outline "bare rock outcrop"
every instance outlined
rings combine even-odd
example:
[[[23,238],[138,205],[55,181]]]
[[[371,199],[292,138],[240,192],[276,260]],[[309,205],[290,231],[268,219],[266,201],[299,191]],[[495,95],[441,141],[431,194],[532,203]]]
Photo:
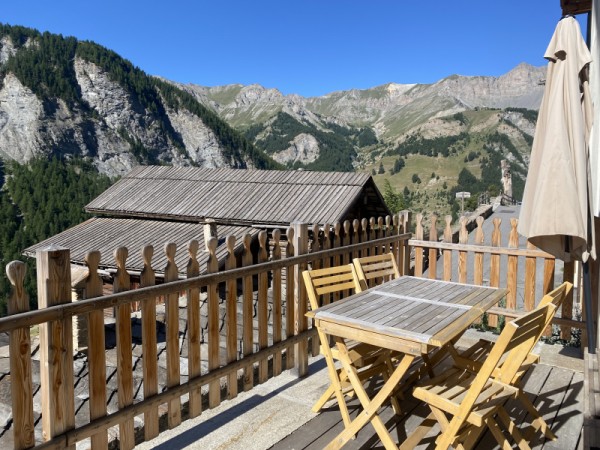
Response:
[[[303,132],[295,137],[288,148],[272,155],[275,160],[283,164],[298,162],[304,164],[312,163],[318,159],[320,152],[319,143],[314,136]]]

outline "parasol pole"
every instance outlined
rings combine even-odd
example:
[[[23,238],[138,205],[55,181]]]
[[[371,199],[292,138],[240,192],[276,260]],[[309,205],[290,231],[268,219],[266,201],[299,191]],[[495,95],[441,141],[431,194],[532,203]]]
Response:
[[[588,340],[588,354],[596,354],[596,337],[594,323],[594,318],[592,300],[592,286],[590,272],[590,261],[588,257],[588,260],[582,264],[583,274],[583,290],[586,328]],[[591,11],[586,14],[587,18],[586,35],[586,43],[589,50],[591,47],[591,26],[592,14]],[[594,226],[592,217],[588,214],[588,229]],[[596,113],[600,112],[600,111],[593,111]]]
[[[595,334],[592,301],[592,293],[590,271],[590,264],[589,260],[583,263],[583,291],[585,312],[586,316],[585,318],[588,341],[588,354],[596,354],[596,338]]]

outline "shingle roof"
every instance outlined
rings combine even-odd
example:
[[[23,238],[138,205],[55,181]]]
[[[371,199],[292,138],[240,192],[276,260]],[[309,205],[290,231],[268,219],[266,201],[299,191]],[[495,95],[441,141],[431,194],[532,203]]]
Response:
[[[205,250],[203,224],[136,219],[114,218],[93,218],[28,248],[23,253],[34,258],[36,251],[54,244],[70,249],[70,261],[75,264],[84,265],[86,252],[98,249],[101,253],[100,269],[116,269],[113,253],[118,246],[126,246],[129,251],[126,268],[131,271],[139,271],[143,270],[142,247],[148,244],[154,245],[154,255],[152,261],[153,268],[157,274],[163,273],[167,262],[163,248],[165,243],[172,242],[177,243],[176,263],[180,273],[185,275],[188,258],[187,245],[190,240],[195,239],[199,241],[199,250],[197,255],[201,273],[205,273],[208,254]],[[236,236],[236,251],[242,248],[242,239],[246,232],[256,236],[259,230],[246,227],[226,226],[218,226],[217,231],[219,244],[216,254],[220,262],[224,261],[227,251],[224,239],[229,235]]]
[[[86,206],[86,210],[90,212],[132,217],[144,217],[188,221],[199,221],[209,218],[221,223],[250,224],[288,224],[294,221],[325,224],[337,222],[361,196],[364,188],[369,185],[377,198],[370,197],[380,208],[383,203],[370,175],[363,173],[246,170],[236,169],[210,169],[183,167],[139,166]]]

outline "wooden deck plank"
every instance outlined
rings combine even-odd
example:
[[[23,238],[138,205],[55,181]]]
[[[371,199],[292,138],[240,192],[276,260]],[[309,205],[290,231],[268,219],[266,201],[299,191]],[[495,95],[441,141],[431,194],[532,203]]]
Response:
[[[535,402],[536,407],[558,438],[558,442],[552,443],[560,445],[547,448],[558,448],[563,449],[576,448],[568,443],[578,439],[583,423],[583,418],[580,411],[583,400],[582,394],[583,386],[583,375],[560,367],[555,367],[547,378],[542,389]],[[531,443],[532,448],[545,448],[551,444],[549,442],[543,443],[542,437],[539,433]],[[574,403],[580,412],[573,409]]]
[[[583,373],[574,372],[570,381],[570,385],[563,398],[551,427],[558,437],[558,441],[547,441],[544,445],[543,449],[573,449],[577,448],[577,442],[581,434],[581,429],[583,425],[583,417],[581,413],[581,407],[583,400]]]
[[[534,449],[578,449],[583,422],[581,411],[583,406],[583,374],[562,368],[541,364],[535,366],[523,379],[525,391],[529,393],[536,406],[558,436],[558,442],[544,442],[539,438],[531,445]],[[272,447],[272,450],[294,449],[299,450],[314,450],[323,448],[339,433],[344,429],[339,409],[334,405],[323,410],[318,416]],[[401,403],[402,412],[401,416],[394,416],[391,408],[387,407],[382,410],[380,415],[395,440],[404,440],[406,433],[411,433],[429,412],[423,404],[419,404],[410,394],[406,393],[405,398]],[[366,426],[359,433],[355,439],[346,444],[345,449],[383,448],[372,426]],[[498,449],[499,447],[488,432],[476,446],[476,450]],[[437,432],[435,427],[416,448],[421,449],[434,448],[434,440]],[[359,412],[358,403],[354,398],[349,404],[350,413],[353,418]]]

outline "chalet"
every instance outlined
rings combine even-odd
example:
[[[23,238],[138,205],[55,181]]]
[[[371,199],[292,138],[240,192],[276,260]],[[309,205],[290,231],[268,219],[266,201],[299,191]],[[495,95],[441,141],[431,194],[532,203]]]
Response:
[[[242,236],[249,232],[254,238],[261,229],[286,229],[292,221],[322,225],[358,219],[385,216],[391,214],[371,176],[364,173],[344,173],[297,171],[275,171],[154,166],[138,166],[86,206],[86,211],[98,216],[26,249],[25,255],[35,256],[36,250],[55,244],[71,249],[72,264],[85,265],[85,252],[94,247],[101,252],[100,268],[110,271],[117,269],[111,251],[119,246],[126,246],[130,251],[127,270],[134,275],[142,270],[143,262],[140,250],[143,244],[173,242],[180,248],[195,238],[204,250],[204,233],[219,237],[217,256],[222,266],[226,252],[224,236],[235,235],[237,244],[236,252],[242,251]],[[161,249],[155,249],[155,265],[159,277],[167,261]],[[177,264],[181,275],[185,274],[186,261],[184,252],[178,252]],[[202,250],[198,256],[201,268],[206,267],[207,254]]]
[[[139,166],[85,207],[89,213],[108,214],[115,217],[144,218],[200,223],[212,220],[219,224],[284,228],[294,221],[321,224],[332,224],[338,221],[384,216],[390,213],[371,176],[364,173],[244,170],[236,169],[204,169],[184,167]]]

